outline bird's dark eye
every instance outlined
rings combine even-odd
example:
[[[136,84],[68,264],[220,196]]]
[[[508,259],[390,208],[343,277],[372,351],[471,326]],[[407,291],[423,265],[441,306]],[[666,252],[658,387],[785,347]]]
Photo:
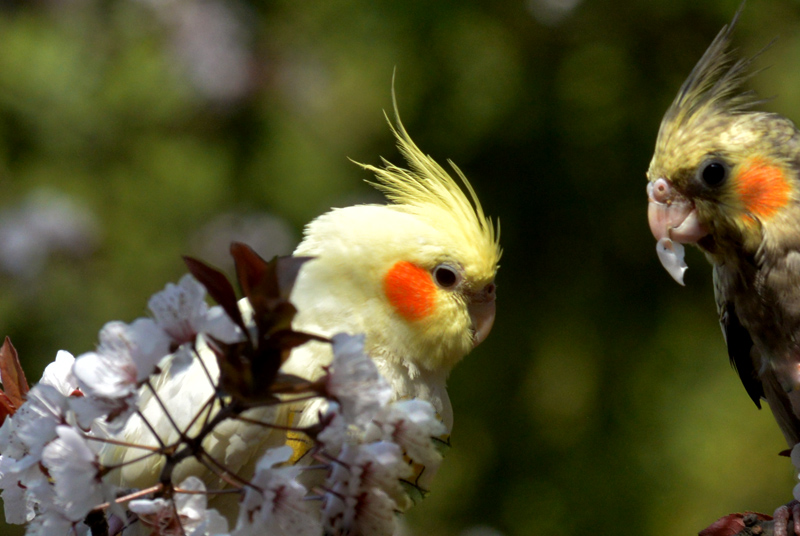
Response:
[[[460,283],[461,277],[457,270],[453,267],[445,264],[441,264],[434,268],[433,273],[434,279],[439,286],[444,289],[451,289]]]
[[[726,179],[728,174],[728,170],[726,166],[718,161],[713,160],[702,164],[700,171],[700,176],[704,184],[711,187],[715,187],[721,185]]]

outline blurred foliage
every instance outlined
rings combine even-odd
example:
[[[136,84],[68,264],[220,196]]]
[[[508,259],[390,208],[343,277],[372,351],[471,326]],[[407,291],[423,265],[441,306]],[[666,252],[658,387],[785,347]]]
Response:
[[[389,108],[392,71],[396,68],[399,106],[408,130],[423,149],[441,161],[451,157],[470,177],[488,212],[502,219],[504,255],[499,280],[499,316],[492,337],[454,371],[449,385],[456,416],[452,449],[430,497],[407,516],[410,534],[500,534],[694,534],[723,514],[745,510],[769,511],[791,498],[792,472],[788,459],[776,456],[785,446],[768,410],[756,411],[728,364],[714,309],[709,268],[697,251],[689,256],[688,286],[680,289],[659,266],[646,221],[645,173],[661,115],[695,62],[736,9],[739,0],[576,0],[422,1],[356,0],[241,2],[230,0],[6,0],[0,4],[0,243],[0,284],[0,326],[13,340],[33,381],[61,347],[77,354],[91,349],[105,320],[130,320],[145,313],[147,297],[186,271],[179,255],[201,253],[207,261],[221,263],[230,239],[244,239],[265,255],[290,252],[303,224],[331,206],[380,200],[348,158],[376,164],[379,154],[400,161],[381,111]],[[746,7],[735,41],[752,55],[778,34],[781,38],[758,62],[768,68],[752,82],[774,110],[800,120],[800,3],[790,0],[754,0]],[[41,192],[68,200],[72,207],[44,231],[19,214]],[[1,534],[20,534],[1,524]]]

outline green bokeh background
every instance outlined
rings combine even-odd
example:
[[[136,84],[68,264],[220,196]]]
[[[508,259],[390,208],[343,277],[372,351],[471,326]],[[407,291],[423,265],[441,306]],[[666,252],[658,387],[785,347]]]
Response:
[[[786,447],[768,410],[757,411],[730,369],[714,311],[709,267],[696,251],[690,251],[686,289],[675,284],[660,267],[646,221],[645,173],[661,116],[690,69],[739,4],[734,0],[439,0],[277,0],[269,2],[218,0],[4,0],[0,5],[0,227],[12,224],[35,193],[68,200],[96,223],[83,248],[50,248],[46,263],[0,274],[0,332],[12,337],[32,381],[61,348],[77,354],[93,349],[99,328],[110,319],[129,321],[146,313],[147,297],[186,272],[179,256],[190,253],[222,263],[228,239],[246,218],[256,247],[265,255],[290,252],[303,224],[330,207],[377,200],[362,171],[346,159],[378,164],[379,156],[400,161],[381,110],[391,108],[390,87],[394,68],[399,106],[407,128],[421,148],[441,162],[452,158],[473,182],[487,212],[501,219],[504,254],[498,280],[498,316],[492,336],[455,370],[449,383],[456,417],[452,448],[429,498],[407,516],[410,535],[505,534],[617,534],[670,536],[695,533],[723,514],[745,510],[770,511],[791,498],[793,476],[790,461],[776,454]],[[765,70],[751,84],[764,96],[778,95],[766,107],[800,120],[800,3],[788,0],[751,0],[735,37],[742,52],[753,54],[779,34],[779,41],[758,61]],[[0,535],[22,534],[0,523]]]

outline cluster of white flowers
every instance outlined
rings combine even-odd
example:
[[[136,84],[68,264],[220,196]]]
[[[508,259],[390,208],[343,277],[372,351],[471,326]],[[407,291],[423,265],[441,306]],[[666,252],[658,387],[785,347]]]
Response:
[[[363,338],[341,334],[333,337],[334,360],[328,378],[327,390],[338,402],[329,402],[325,421],[329,424],[317,439],[324,447],[323,456],[330,456],[330,469],[324,488],[323,517],[326,533],[339,534],[392,534],[394,523],[393,511],[409,508],[411,500],[400,483],[412,483],[418,471],[411,462],[435,471],[441,458],[430,438],[442,436],[446,428],[436,417],[432,404],[416,399],[392,402],[392,390],[388,383],[379,373],[373,362],[363,355]]]
[[[795,468],[795,473],[800,476],[800,443],[799,443],[794,445],[794,446],[791,450],[790,458]],[[800,482],[793,488],[793,495],[796,501],[800,501]]]
[[[446,433],[431,404],[420,400],[393,401],[393,391],[363,350],[363,337],[339,334],[332,339],[334,360],[326,370],[319,393],[320,424],[310,438],[314,444],[302,463],[292,464],[294,451],[287,446],[270,449],[256,462],[254,475],[237,475],[226,490],[207,490],[202,480],[192,475],[179,482],[164,482],[164,473],[146,489],[118,488],[121,464],[111,466],[101,454],[102,449],[128,449],[135,457],[160,456],[166,458],[197,438],[184,430],[175,444],[159,437],[148,445],[120,442],[125,427],[147,421],[141,405],[160,396],[152,378],[189,366],[198,356],[198,348],[210,341],[233,343],[245,337],[220,306],[207,307],[204,287],[188,274],[176,285],[171,284],[151,298],[148,305],[154,317],[137,319],[133,323],[111,322],[101,328],[97,350],[75,357],[62,350],[46,369],[40,382],[27,393],[25,403],[0,426],[0,485],[7,523],[27,524],[27,535],[55,535],[120,534],[128,526],[138,534],[212,536],[357,534],[388,535],[395,533],[396,513],[409,507],[408,486],[413,487],[422,469],[434,470],[441,458],[432,439]],[[228,520],[207,504],[218,493],[238,493],[239,517]],[[225,396],[215,383],[209,392],[218,392],[217,408],[226,406]],[[146,423],[155,435],[170,425]],[[208,377],[210,384],[216,382],[213,369]]]

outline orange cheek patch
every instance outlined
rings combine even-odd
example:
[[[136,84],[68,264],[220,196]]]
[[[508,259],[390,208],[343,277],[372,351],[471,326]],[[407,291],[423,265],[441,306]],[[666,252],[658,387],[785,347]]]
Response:
[[[401,261],[394,264],[384,277],[384,291],[389,301],[398,313],[406,319],[411,321],[422,319],[431,313],[434,307],[436,287],[432,280],[431,275],[425,270],[407,261]]]
[[[763,219],[768,219],[779,210],[787,205],[790,199],[791,187],[784,174],[780,168],[768,165],[757,159],[751,166],[741,173],[738,179],[736,188],[745,208],[750,214]]]

